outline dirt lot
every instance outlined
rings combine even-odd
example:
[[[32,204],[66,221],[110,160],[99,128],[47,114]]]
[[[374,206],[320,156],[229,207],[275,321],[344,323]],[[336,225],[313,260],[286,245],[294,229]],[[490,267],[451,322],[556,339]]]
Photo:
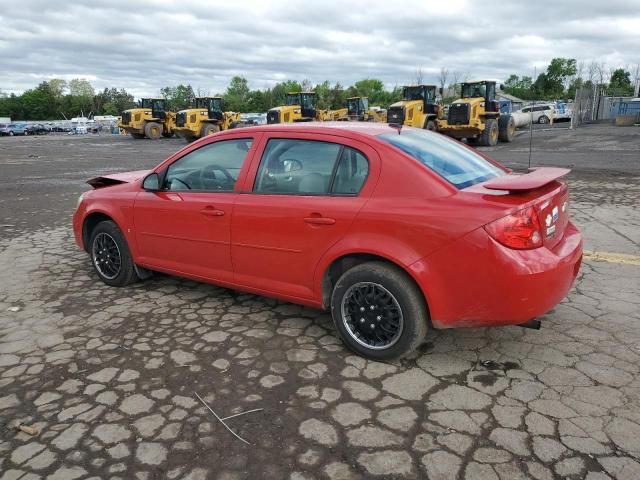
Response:
[[[111,136],[0,138],[0,429],[0,479],[151,478],[188,479],[350,479],[379,478],[482,479],[640,479],[640,245],[640,129],[591,126],[575,131],[560,129],[534,132],[532,165],[571,165],[572,215],[585,236],[585,249],[633,256],[602,262],[587,257],[574,290],[563,303],[544,317],[540,332],[517,327],[433,332],[418,355],[401,363],[375,363],[349,354],[340,344],[327,313],[162,275],[124,289],[108,288],[95,277],[86,254],[75,247],[68,224],[79,193],[88,188],[82,181],[101,173],[149,168],[184,145],[179,140],[143,141]],[[484,150],[515,169],[528,166],[529,137],[522,133],[514,143]],[[253,409],[262,410],[227,420],[232,429],[251,443],[243,443],[226,430],[196,398],[196,392],[222,417]],[[41,430],[36,437],[11,428],[19,421]]]

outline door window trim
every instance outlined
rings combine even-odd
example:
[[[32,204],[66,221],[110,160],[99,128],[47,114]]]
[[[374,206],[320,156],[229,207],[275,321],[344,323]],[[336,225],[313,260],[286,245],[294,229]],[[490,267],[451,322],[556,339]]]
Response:
[[[241,193],[256,195],[262,195],[297,196],[330,197],[358,197],[364,188],[370,175],[371,169],[371,162],[366,154],[356,147],[333,141],[320,139],[273,136],[265,139],[260,158],[258,160],[254,178],[250,191]],[[260,168],[269,144],[272,140],[279,141],[283,140],[302,141],[334,144],[340,147],[338,152],[336,158],[329,181],[327,193],[284,192],[255,191],[260,173]],[[360,154],[367,161],[367,173],[357,193],[332,193],[334,185],[338,167],[342,159],[342,155],[346,147]]]

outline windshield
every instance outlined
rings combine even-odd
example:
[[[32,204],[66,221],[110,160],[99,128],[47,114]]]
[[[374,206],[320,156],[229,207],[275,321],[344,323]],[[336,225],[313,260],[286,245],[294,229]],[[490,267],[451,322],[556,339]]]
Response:
[[[152,100],[150,99],[142,99],[141,106],[143,108],[152,108]]]
[[[300,95],[298,94],[287,94],[285,105],[289,106],[294,105],[300,105]]]
[[[462,98],[469,98],[486,97],[486,85],[477,83],[475,84],[463,84],[462,93]]]
[[[164,101],[162,100],[154,100],[153,103],[153,110],[156,111],[164,111]]]
[[[483,158],[471,150],[442,135],[422,130],[402,129],[401,133],[387,133],[377,137],[396,147],[423,164],[459,189],[463,189],[472,185],[492,179],[505,174],[503,170]]]
[[[424,86],[416,86],[412,87],[405,87],[404,89],[403,96],[405,100],[423,100],[430,101],[434,99],[435,93],[433,89],[422,87]]]

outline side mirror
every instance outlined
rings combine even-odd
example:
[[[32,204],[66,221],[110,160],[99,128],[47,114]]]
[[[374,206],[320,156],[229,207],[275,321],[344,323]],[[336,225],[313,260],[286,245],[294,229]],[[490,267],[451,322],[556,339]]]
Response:
[[[158,173],[152,173],[144,178],[142,185],[143,189],[147,191],[153,192],[160,191],[160,178]]]

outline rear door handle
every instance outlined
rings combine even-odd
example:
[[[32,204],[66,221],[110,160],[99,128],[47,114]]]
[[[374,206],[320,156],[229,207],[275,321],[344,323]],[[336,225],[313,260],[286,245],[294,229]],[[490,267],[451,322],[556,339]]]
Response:
[[[306,223],[314,225],[332,225],[336,223],[336,220],[332,218],[326,217],[305,217],[304,220]]]
[[[203,209],[199,212],[203,215],[210,216],[224,216],[226,213],[222,210],[217,209],[214,207],[207,207]]]

